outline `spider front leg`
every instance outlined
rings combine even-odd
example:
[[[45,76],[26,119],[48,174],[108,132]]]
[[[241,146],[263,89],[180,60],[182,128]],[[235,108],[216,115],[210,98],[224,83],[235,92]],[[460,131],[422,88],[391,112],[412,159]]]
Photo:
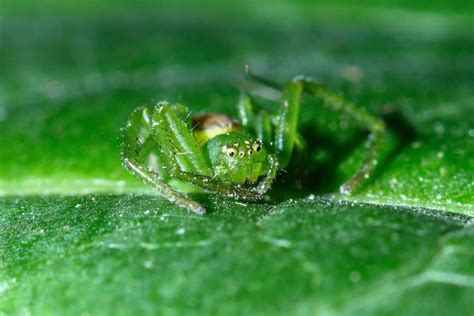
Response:
[[[238,104],[239,117],[242,124],[244,126],[248,129],[254,132],[257,138],[263,141],[268,145],[273,139],[273,128],[270,114],[260,106],[258,104],[250,95],[244,92],[241,92]]]
[[[253,190],[254,191],[261,195],[265,194],[270,188],[276,177],[276,174],[279,168],[279,162],[277,158],[272,155],[268,155],[268,163],[267,172],[265,176],[258,184]]]
[[[303,86],[301,82],[296,81],[292,81],[285,86],[280,107],[276,117],[274,141],[275,150],[278,156],[278,160],[281,168],[285,168],[290,162],[294,151],[295,145],[299,144],[298,140],[299,136],[297,132],[299,117],[301,94],[303,90]]]
[[[293,81],[287,84],[283,89],[277,84],[271,81],[253,74],[247,66],[246,71],[250,78],[271,89],[278,92],[278,96],[282,101],[279,109],[275,115],[271,115],[264,109],[247,93],[241,93],[238,105],[239,115],[243,125],[250,129],[254,129],[257,136],[265,141],[273,147],[275,153],[279,164],[279,168],[285,168],[290,162],[295,150],[299,153],[303,153],[305,144],[297,130],[300,107],[300,100],[303,89],[302,83],[297,81]],[[260,94],[256,90],[254,94]]]
[[[198,214],[205,214],[205,208],[199,203],[191,199],[186,195],[177,191],[168,184],[164,178],[168,176],[165,161],[168,157],[163,157],[158,144],[155,143],[153,133],[153,127],[154,121],[152,118],[152,110],[146,107],[142,107],[134,111],[129,118],[124,129],[124,140],[122,146],[122,161],[124,166],[133,174],[140,178],[145,182],[150,184],[157,190],[158,194],[173,202]],[[153,149],[159,149],[155,151],[160,165],[161,173],[151,170],[147,164],[147,160],[150,154]],[[157,144],[159,148],[154,148]],[[166,137],[171,135],[162,135]]]
[[[268,164],[266,167],[266,175],[253,187],[242,186],[238,184],[219,181],[211,176],[198,175],[190,173],[176,171],[174,175],[178,179],[192,183],[208,192],[217,192],[222,195],[243,200],[257,201],[262,199],[264,195],[270,188],[275,178],[279,166],[278,161],[273,155],[268,155]]]
[[[304,158],[306,154],[306,143],[303,138],[297,131],[298,117],[300,105],[299,100],[302,89],[300,84],[296,83],[287,86],[283,93],[275,90],[279,100],[283,97],[284,100],[276,115],[271,115],[269,111],[265,109],[248,93],[242,92],[239,99],[238,106],[239,116],[242,123],[247,129],[253,130],[257,137],[265,142],[267,146],[273,147],[275,154],[274,161],[275,159],[277,168],[285,168],[293,158]],[[277,89],[278,85],[267,80],[256,76],[248,72],[252,78],[272,89]],[[258,91],[251,91],[252,94],[259,95]],[[261,187],[266,187],[266,184]]]

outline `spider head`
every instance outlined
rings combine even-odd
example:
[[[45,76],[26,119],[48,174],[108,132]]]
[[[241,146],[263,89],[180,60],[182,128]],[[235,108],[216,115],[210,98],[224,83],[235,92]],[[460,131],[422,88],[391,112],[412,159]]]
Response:
[[[247,134],[239,132],[230,133],[219,135],[211,139],[206,145],[205,150],[210,163],[214,170],[216,178],[226,182],[231,182],[239,184],[254,183],[260,175],[265,174],[268,164],[267,153],[261,141],[253,139]]]

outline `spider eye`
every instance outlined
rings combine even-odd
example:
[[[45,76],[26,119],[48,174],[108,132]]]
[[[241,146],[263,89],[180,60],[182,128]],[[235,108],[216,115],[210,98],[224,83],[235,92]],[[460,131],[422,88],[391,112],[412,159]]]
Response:
[[[233,148],[228,148],[225,150],[227,155],[230,157],[234,157],[236,154],[236,150]]]
[[[259,143],[254,143],[252,147],[255,152],[260,152],[262,148],[261,144]]]
[[[253,150],[249,150],[248,153],[249,156],[252,156],[253,154]]]
[[[244,151],[240,151],[239,153],[239,157],[244,157],[245,156],[245,152]]]

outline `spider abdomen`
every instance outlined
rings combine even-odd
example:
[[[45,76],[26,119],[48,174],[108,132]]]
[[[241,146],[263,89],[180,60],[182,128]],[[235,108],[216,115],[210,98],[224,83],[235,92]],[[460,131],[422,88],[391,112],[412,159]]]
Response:
[[[241,131],[242,126],[239,120],[233,117],[221,114],[210,113],[212,114],[203,114],[196,116],[192,117],[193,134],[196,140],[201,147],[205,145],[209,140],[219,135],[231,132]]]

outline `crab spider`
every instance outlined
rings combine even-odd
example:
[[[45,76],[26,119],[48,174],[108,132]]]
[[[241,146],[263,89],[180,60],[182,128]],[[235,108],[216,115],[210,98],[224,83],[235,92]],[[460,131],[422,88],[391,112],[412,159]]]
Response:
[[[270,188],[279,170],[287,167],[293,157],[302,151],[305,144],[302,137],[298,132],[298,119],[302,93],[311,96],[327,107],[351,117],[359,126],[369,131],[366,156],[359,170],[345,183],[340,187],[340,193],[349,194],[358,188],[372,173],[377,163],[386,126],[383,121],[344,99],[333,91],[307,77],[297,76],[282,87],[266,79],[254,75],[247,69],[247,74],[254,80],[263,85],[281,92],[278,111],[270,112],[258,107],[248,93],[242,93],[238,104],[239,120],[225,115],[211,114],[190,117],[188,109],[184,105],[161,102],[151,107],[146,106],[137,108],[130,116],[124,129],[124,138],[122,148],[122,163],[129,171],[154,187],[160,195],[177,204],[199,214],[205,214],[205,207],[179,190],[177,183],[188,183],[207,192],[228,196],[236,199],[256,201],[262,199]]]

